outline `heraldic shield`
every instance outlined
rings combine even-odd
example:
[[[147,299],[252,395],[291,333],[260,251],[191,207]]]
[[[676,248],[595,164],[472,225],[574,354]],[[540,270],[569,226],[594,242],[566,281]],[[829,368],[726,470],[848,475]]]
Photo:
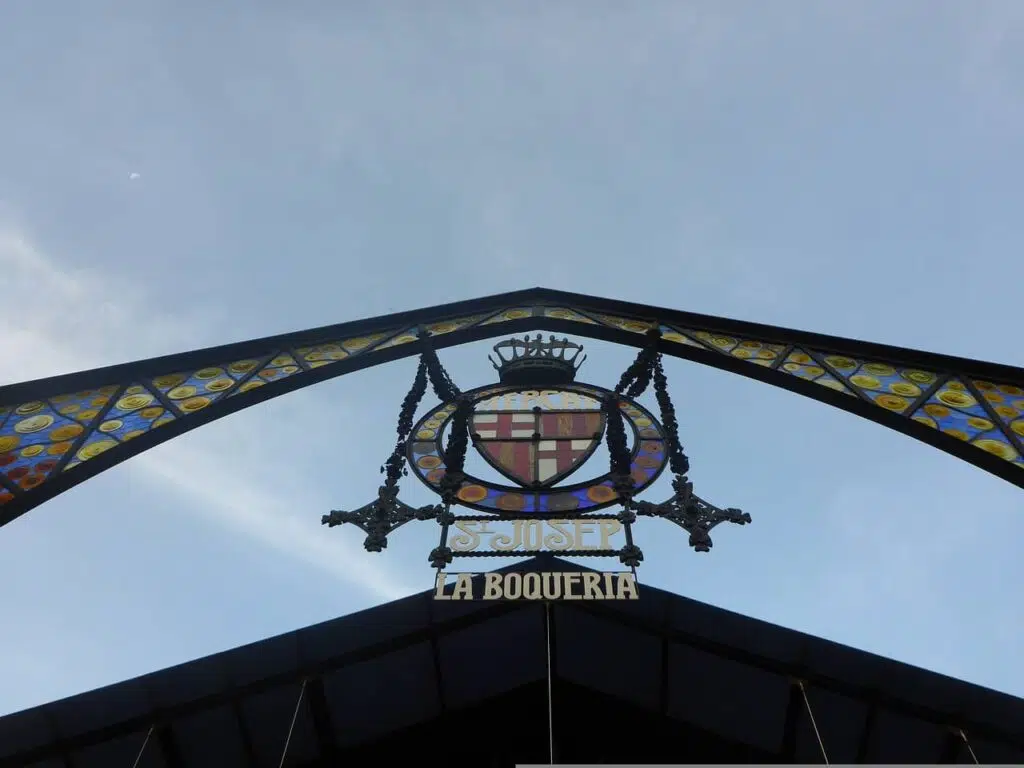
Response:
[[[598,402],[575,392],[548,390],[540,392],[526,392],[512,393],[480,403],[474,411],[471,430],[475,447],[491,466],[515,483],[529,487],[547,487],[559,482],[569,476],[591,456],[601,442],[605,427],[605,419]]]

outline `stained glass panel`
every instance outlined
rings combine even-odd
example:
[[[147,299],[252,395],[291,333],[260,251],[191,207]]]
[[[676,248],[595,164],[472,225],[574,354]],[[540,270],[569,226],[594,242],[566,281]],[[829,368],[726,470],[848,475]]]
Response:
[[[350,354],[337,342],[313,346],[297,348],[294,352],[311,368],[318,368],[348,358]]]
[[[416,328],[409,328],[378,345],[375,349],[375,351],[399,346],[417,341],[418,337]]]
[[[999,425],[991,419],[987,411],[968,389],[961,380],[951,379],[943,384],[913,415],[914,420],[1004,459],[1008,461],[1020,461],[1021,455],[1001,430]]]
[[[785,349],[784,345],[701,331],[688,331],[689,334],[703,342],[708,346],[730,356],[747,361],[765,367],[775,366]],[[809,380],[815,381],[817,376],[803,376]]]
[[[426,325],[425,329],[429,332],[431,336],[437,336],[447,334],[459,330],[471,327],[488,315],[474,315],[466,317],[454,319]]]
[[[117,391],[117,386],[107,386],[98,389],[53,397],[50,401],[57,412],[61,415],[84,424],[89,424],[99,415],[100,411]]]
[[[173,420],[175,416],[147,389],[141,385],[129,386],[104,416],[97,429],[100,434],[120,442],[125,442],[142,435],[154,428]],[[79,461],[87,460],[90,456],[79,451],[76,457]]]
[[[568,320],[591,325],[597,325],[595,321],[576,311],[566,308],[560,308],[544,307],[544,315],[551,318]]]
[[[313,346],[295,348],[294,353],[306,367],[313,369],[325,366],[364,352],[388,337],[393,331],[333,341]],[[285,351],[280,353],[264,370],[277,370],[268,378],[262,370],[259,375],[265,381],[289,376],[296,372],[290,370],[293,365],[299,365],[293,356],[291,363],[284,363],[282,358],[289,353]],[[403,337],[394,338],[376,348],[392,346],[415,339],[415,335],[411,338]],[[275,360],[283,363],[275,365]]]
[[[740,343],[740,339],[729,335],[700,330],[687,331],[695,338],[702,342],[708,347],[724,353],[730,353]]]
[[[933,372],[907,368],[898,368],[887,363],[858,360],[848,356],[817,352],[816,356],[843,377],[847,383],[876,404],[892,412],[908,415],[907,411],[926,389],[938,381],[939,375]]]
[[[116,447],[119,443],[112,438],[100,433],[95,433],[90,435],[84,444],[66,466],[64,470],[68,470],[105,452]]]
[[[238,389],[241,391],[247,391],[263,383],[269,383],[285,379],[298,373],[302,370],[292,355],[286,352],[282,352],[277,354],[263,367],[246,384],[250,385],[247,390],[245,383]]]
[[[368,335],[356,337],[340,341],[341,347],[351,355],[362,353],[387,337],[388,333],[376,333]]]
[[[695,347],[705,349],[705,346],[694,339],[692,331],[684,331],[668,326],[661,325],[660,328],[663,340]]]
[[[645,333],[652,328],[652,324],[645,321],[605,314],[595,314],[595,317],[607,326],[622,330],[641,334]]]
[[[812,382],[830,389],[852,395],[853,393],[841,382],[829,373],[808,354],[800,349],[794,349],[786,357],[779,370],[802,379]]]
[[[208,367],[189,373],[178,373],[159,376],[153,379],[152,385],[181,414],[193,413],[207,407],[234,389],[239,379],[250,374],[259,365],[258,361],[240,361],[229,366]],[[139,399],[149,398],[149,405],[156,399],[153,395],[147,391],[128,393],[132,395],[137,395]]]
[[[1002,384],[981,380],[974,380],[973,385],[982,395],[989,404],[993,413],[1002,427],[1009,430],[1020,441],[1024,441],[1024,388],[1014,385]]]
[[[483,321],[480,325],[487,325],[528,318],[533,315],[533,307],[518,307],[505,310]]]
[[[44,482],[73,445],[75,440],[86,431],[86,427],[68,417],[60,415],[49,402],[34,401],[14,407],[0,430],[0,472],[7,485],[22,491],[30,490]]]

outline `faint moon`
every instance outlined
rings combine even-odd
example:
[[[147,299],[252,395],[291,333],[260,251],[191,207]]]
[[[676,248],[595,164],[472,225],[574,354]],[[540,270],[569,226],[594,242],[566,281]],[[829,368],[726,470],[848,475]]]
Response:
[[[140,178],[140,174],[136,172],[132,172],[130,173],[129,174],[129,180],[136,180]]]

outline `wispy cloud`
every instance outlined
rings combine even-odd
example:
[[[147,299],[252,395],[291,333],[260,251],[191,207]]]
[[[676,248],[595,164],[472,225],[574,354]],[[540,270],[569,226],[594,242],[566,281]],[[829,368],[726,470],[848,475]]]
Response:
[[[162,352],[183,351],[204,337],[204,311],[184,311],[170,319],[146,311],[145,290],[85,271],[69,272],[41,251],[21,228],[9,223],[0,225],[0,274],[4,275],[6,293],[14,299],[0,307],[0,360],[19,362],[0,369],[0,380],[7,382],[24,380],[154,355],[154,348]],[[276,553],[295,559],[371,594],[375,599],[392,599],[415,590],[383,562],[366,562],[358,551],[358,537],[326,537],[320,529],[296,518],[293,511],[327,509],[327,501],[309,489],[302,495],[280,493],[280,482],[264,482],[231,460],[232,451],[214,452],[194,443],[184,446],[171,442],[158,451],[131,459],[123,468],[157,492],[182,496],[182,505]],[[250,423],[222,426],[217,435],[226,443],[247,441],[252,432]]]

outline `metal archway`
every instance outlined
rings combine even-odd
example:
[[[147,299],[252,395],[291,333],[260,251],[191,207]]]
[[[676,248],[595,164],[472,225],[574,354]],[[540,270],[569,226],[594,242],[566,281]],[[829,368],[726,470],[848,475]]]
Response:
[[[0,526],[49,499],[139,453],[190,430],[247,407],[341,375],[420,353],[419,330],[428,331],[434,348],[439,349],[503,335],[540,330],[577,335],[637,347],[645,346],[650,327],[661,328],[661,352],[738,374],[797,393],[856,414],[917,439],[1024,488],[1024,369],[979,361],[540,288],[526,290],[0,387]]]

